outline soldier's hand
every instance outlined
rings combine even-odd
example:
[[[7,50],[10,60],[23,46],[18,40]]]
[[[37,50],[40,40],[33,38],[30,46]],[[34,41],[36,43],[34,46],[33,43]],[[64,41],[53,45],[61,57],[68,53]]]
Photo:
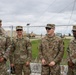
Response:
[[[46,65],[46,63],[45,59],[42,59],[42,65]]]
[[[4,58],[2,56],[0,59],[0,62],[3,62],[4,60]]]
[[[30,62],[26,62],[26,66],[29,66],[30,64]]]
[[[11,67],[15,66],[13,65],[15,64],[10,64]]]
[[[54,60],[53,62],[52,60],[49,64],[49,66],[54,66],[55,64]]]
[[[74,65],[75,64],[71,61],[68,61],[68,65],[69,67],[73,67]]]

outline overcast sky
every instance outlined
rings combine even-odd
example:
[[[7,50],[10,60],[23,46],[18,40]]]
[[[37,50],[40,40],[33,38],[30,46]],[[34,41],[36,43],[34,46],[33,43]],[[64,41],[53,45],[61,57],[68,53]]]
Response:
[[[76,0],[0,0],[0,19],[4,20],[3,21],[3,26],[8,25],[6,26],[11,26],[11,25],[15,26],[19,25],[26,26],[28,22],[29,24],[30,22],[30,26],[46,26],[47,23],[54,23],[56,25],[71,25],[76,24]],[[39,28],[35,27],[37,28],[33,28],[33,27],[29,30],[33,31],[34,30],[38,32],[40,31],[38,30],[42,30],[41,33],[45,33],[44,32],[41,27]],[[67,26],[65,27],[64,27],[55,28],[59,30],[56,30],[62,32],[69,30],[69,29],[66,30]],[[67,27],[69,28],[70,28],[72,27]],[[63,31],[60,30],[65,30]]]

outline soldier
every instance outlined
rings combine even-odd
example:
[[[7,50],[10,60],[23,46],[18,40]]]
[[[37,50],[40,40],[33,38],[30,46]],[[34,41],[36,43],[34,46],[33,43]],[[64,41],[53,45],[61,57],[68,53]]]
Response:
[[[7,75],[7,68],[6,63],[7,59],[5,58],[5,54],[6,50],[10,44],[10,38],[7,36],[5,36],[2,30],[4,28],[1,27],[2,25],[2,20],[0,20],[0,71],[0,75]]]
[[[21,26],[17,26],[16,28],[17,36],[12,39],[12,44],[9,46],[5,55],[7,59],[8,55],[9,55],[11,66],[12,68],[14,65],[15,69],[15,74],[18,75],[22,75],[22,72],[24,72],[24,75],[30,75],[30,64],[29,66],[31,59],[32,55],[31,50],[31,44],[29,38],[28,38],[24,36],[23,35],[23,27]]]
[[[47,32],[46,36],[45,37],[41,39],[41,42],[39,46],[39,58],[41,59],[42,65],[42,75],[60,75],[60,63],[62,59],[64,52],[63,45],[63,41],[60,37],[56,36],[54,32],[55,28],[55,25],[53,24],[47,24],[47,26],[45,28]]]
[[[68,75],[76,75],[76,25],[73,25],[73,30],[72,28],[73,36],[74,38],[70,40],[69,46],[68,47],[68,51],[67,49],[68,53]]]
[[[2,20],[0,20],[0,29],[2,25]]]
[[[2,27],[2,20],[0,20],[0,28],[3,34],[5,34],[5,31]]]

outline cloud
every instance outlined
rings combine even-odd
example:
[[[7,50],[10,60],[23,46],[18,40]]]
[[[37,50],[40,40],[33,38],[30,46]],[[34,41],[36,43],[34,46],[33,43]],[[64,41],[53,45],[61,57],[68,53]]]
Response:
[[[40,26],[40,25],[44,26],[48,23],[53,23],[57,25],[69,25],[67,24],[71,25],[76,24],[76,6],[75,1],[71,0],[0,0],[0,19],[4,20],[3,21],[3,25],[5,26],[5,25],[9,26],[13,25],[14,26],[21,25],[26,26],[28,22],[29,24],[30,22],[30,26]],[[34,28],[29,31],[31,31],[35,29],[36,29],[38,28]],[[45,30],[41,31],[41,34],[43,31]],[[36,31],[39,32],[39,30]],[[75,3],[75,7],[74,5]]]

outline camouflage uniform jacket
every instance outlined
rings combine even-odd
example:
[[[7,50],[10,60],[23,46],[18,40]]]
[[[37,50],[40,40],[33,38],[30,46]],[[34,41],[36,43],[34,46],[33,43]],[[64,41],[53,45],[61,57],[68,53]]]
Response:
[[[49,38],[47,34],[44,38],[43,37],[39,46],[39,55],[40,59],[44,59],[43,58],[48,62],[46,63],[50,63],[51,61],[55,61],[55,63],[58,63],[59,61],[59,64],[63,56],[64,52],[64,48],[62,39],[60,37],[53,35],[55,36],[50,37]]]
[[[0,33],[0,57],[5,57],[5,54],[6,50],[11,43],[10,38],[11,37],[6,36],[2,33]]]
[[[6,55],[7,58],[9,54],[10,62],[10,63],[17,64],[23,64],[27,61],[31,61],[32,54],[31,51],[32,53],[31,48],[31,44],[29,38],[25,37],[20,38],[14,37],[12,41],[12,43],[7,50]]]
[[[76,39],[72,39],[69,44],[68,50],[69,52],[70,57],[72,60],[76,60]],[[69,57],[68,56],[68,58],[69,58]]]

